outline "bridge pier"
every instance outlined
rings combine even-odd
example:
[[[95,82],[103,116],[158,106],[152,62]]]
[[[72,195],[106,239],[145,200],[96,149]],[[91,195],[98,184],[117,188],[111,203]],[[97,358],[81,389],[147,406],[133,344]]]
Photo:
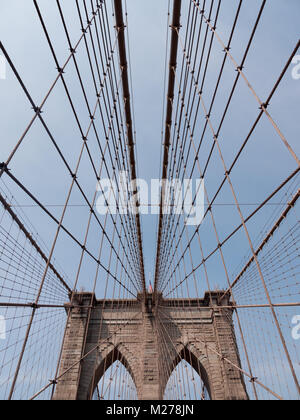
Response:
[[[241,366],[232,319],[233,311],[230,307],[228,297],[220,304],[219,299],[223,292],[215,292],[210,295],[206,293],[204,299],[163,299],[161,295],[155,297],[148,293],[145,298],[141,293],[136,300],[96,300],[94,295],[89,293],[79,293],[73,296],[73,306],[66,329],[59,377],[54,397],[55,400],[90,400],[97,385],[106,371],[118,359],[129,372],[137,389],[137,395],[140,400],[162,400],[170,375],[179,362],[185,359],[199,373],[212,400],[247,400],[248,396],[243,378],[240,372],[235,366]],[[224,358],[228,359],[231,363],[225,362]]]
[[[163,400],[163,392],[160,379],[158,353],[159,355],[158,339],[156,331],[156,324],[155,317],[149,305],[152,299],[149,299],[143,309],[143,331],[142,354],[142,358],[141,362],[142,366],[141,377],[141,382],[138,391],[138,396],[140,400]]]

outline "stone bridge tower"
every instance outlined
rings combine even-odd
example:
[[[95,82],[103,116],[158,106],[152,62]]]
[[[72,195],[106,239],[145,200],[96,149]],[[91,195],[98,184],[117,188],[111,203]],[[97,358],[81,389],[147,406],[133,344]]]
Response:
[[[167,383],[173,370],[181,360],[187,360],[200,375],[212,400],[248,400],[244,381],[240,371],[224,360],[223,356],[237,366],[241,366],[232,319],[233,310],[227,297],[220,303],[221,292],[205,293],[204,299],[164,299],[159,294],[154,301],[154,295],[139,295],[137,300],[96,300],[94,295],[87,293],[77,293],[73,299],[74,307],[71,311],[64,341],[60,373],[69,371],[58,381],[54,398],[56,400],[89,400],[104,373],[115,361],[119,360],[127,369],[131,375],[136,386],[139,400],[162,400]],[[78,365],[79,360],[88,353],[90,354]]]

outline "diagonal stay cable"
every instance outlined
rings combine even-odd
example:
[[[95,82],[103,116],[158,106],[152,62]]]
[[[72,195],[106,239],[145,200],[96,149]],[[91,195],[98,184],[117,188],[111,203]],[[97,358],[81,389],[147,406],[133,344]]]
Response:
[[[235,157],[232,164],[230,165],[229,172],[231,172],[236,164],[241,155],[250,139],[254,131],[263,115],[263,111],[261,110],[250,131],[238,152]],[[272,90],[268,98],[268,102],[270,102],[276,91],[285,74],[294,56],[295,52],[298,48],[298,44],[290,56],[284,68]],[[219,187],[215,195],[211,201],[209,206],[205,213],[204,218],[205,219],[209,212],[211,208],[226,182],[226,176],[225,176]],[[189,247],[195,236],[198,230],[199,232],[200,226],[198,226],[191,239],[189,243]],[[298,169],[294,172],[295,176],[298,173]],[[194,205],[196,197],[195,195],[193,202]],[[186,247],[184,255],[187,251]],[[195,86],[200,89],[198,85]],[[260,205],[259,209],[262,207]],[[187,227],[185,226],[183,230]],[[173,256],[172,258],[174,258],[174,254]]]
[[[0,192],[0,201],[3,206],[10,215],[15,222],[22,231],[26,237],[30,242],[46,263],[48,259],[38,244],[34,239],[30,233],[28,231],[22,222],[2,195]],[[67,291],[71,293],[71,289],[68,285],[64,280],[62,276],[58,273],[57,269],[54,267],[52,263],[50,263],[49,267],[53,272]]]
[[[73,58],[75,65],[76,71],[80,81],[81,89],[82,89],[87,106],[89,114],[92,120],[92,126],[94,130],[98,139],[97,131],[92,117],[94,117],[95,113],[93,114],[90,108],[88,101],[86,92],[83,85],[82,79],[75,56]],[[101,89],[100,94],[97,90],[96,92],[99,100],[102,93],[107,80],[108,74],[106,74],[110,67],[110,62],[114,53],[117,40],[117,36],[115,42],[111,49],[111,55],[107,59],[107,67],[103,69],[104,73],[104,80],[100,82]],[[84,134],[82,129],[76,112],[68,89],[65,81],[63,75],[62,77],[63,84],[78,126],[84,141],[87,139],[88,134]],[[37,4],[36,5],[37,11],[47,39],[55,61],[59,70],[59,64],[45,24],[43,19],[39,8]],[[88,155],[92,165],[97,180],[99,180],[99,175],[96,169],[87,143],[85,141]],[[61,16],[68,40],[71,51],[73,49],[65,22],[60,5],[58,3]],[[100,141],[98,143],[104,164],[109,176],[109,172],[104,158],[105,153],[100,145]],[[103,227],[98,218],[93,212],[97,222],[100,226],[103,232]],[[125,233],[125,229],[121,218],[121,223]],[[97,106],[100,105],[100,101],[97,101]],[[110,128],[109,132],[112,136],[112,131]],[[127,243],[128,243],[128,238],[125,234]],[[83,24],[82,25],[82,31],[84,31]],[[111,214],[112,221],[114,224],[114,221]],[[112,115],[111,111],[108,115]],[[120,234],[118,231],[118,235],[120,238]],[[106,236],[108,241],[110,239]],[[96,85],[94,89],[97,89]],[[110,121],[110,127],[112,124]]]
[[[74,181],[82,195],[84,199],[87,203],[94,215],[104,234],[110,243],[110,239],[108,235],[104,230],[102,225],[94,210],[86,196],[77,179],[77,178],[70,167],[56,141],[51,133],[49,128],[44,120],[41,115],[41,111],[42,110],[38,109],[38,114],[43,126],[45,129],[50,139],[62,160],[68,171],[71,177]],[[14,177],[12,175],[8,169],[6,163],[1,165],[0,170],[0,174],[5,171],[23,190],[29,197],[32,194]],[[93,123],[93,119],[92,117],[90,122],[89,127],[87,131],[87,135],[89,132]],[[98,97],[93,116],[95,115],[98,104],[100,98]],[[32,195],[32,199],[40,206],[42,205]],[[47,210],[46,210],[44,206],[42,206],[43,209],[48,215],[52,214]],[[86,135],[84,140],[83,138],[84,147],[86,148],[86,138],[88,137]],[[113,248],[115,253],[118,259],[119,258],[114,247]],[[51,215],[53,219],[57,224],[57,220]],[[74,239],[73,235],[68,235],[70,236]],[[14,67],[12,68],[16,71]],[[65,231],[67,230],[63,228]]]
[[[54,384],[55,384],[61,379],[75,367],[78,365],[89,356],[99,349],[102,343],[104,343],[108,341],[113,337],[121,330],[131,323],[130,322],[134,320],[141,313],[136,313],[133,317],[121,326],[121,327],[108,337],[100,342],[95,346],[88,352],[83,355],[80,359],[67,369],[54,379],[50,381],[50,383],[43,388],[33,396],[29,400],[34,400],[45,391]]]
[[[10,171],[7,171],[7,175],[30,197],[54,222],[58,225],[60,225],[60,223],[58,219],[41,203],[39,201]],[[100,265],[103,270],[110,274],[110,275],[115,281],[119,282],[119,280],[109,272],[107,268],[78,240],[62,223],[61,225],[61,229],[77,244],[80,248],[85,250],[86,254],[90,256],[96,263]],[[130,292],[131,296],[135,296],[134,294]],[[137,292],[139,290],[135,288]]]
[[[30,129],[37,118],[40,117],[40,114],[55,87],[57,83],[60,79],[65,69],[71,60],[79,46],[84,38],[84,34],[82,34],[71,53],[68,57],[54,81],[40,105],[41,106],[36,106],[33,100],[22,79],[16,69],[2,42],[0,40],[0,47],[6,59],[13,71],[16,77],[25,93],[35,112],[34,116],[27,127],[15,146],[11,153],[6,162],[6,166],[8,165],[19,148],[27,134]],[[94,15],[91,19],[85,30],[92,25],[97,15]],[[0,178],[3,174],[3,168],[0,168]],[[100,7],[100,3],[97,8],[97,14]]]
[[[204,19],[206,23],[214,34],[216,38],[226,53],[233,64],[236,70],[238,71],[260,106],[262,110],[269,120],[277,133],[293,158],[296,162],[299,167],[300,165],[300,161],[297,155],[287,140],[270,114],[267,110],[269,104],[262,101],[247,78],[242,68],[236,61],[225,44],[224,43],[216,30],[211,24],[210,20],[206,17],[195,0],[191,0],[200,13],[204,15]],[[260,13],[258,20],[259,21],[265,7],[267,0],[263,0]],[[300,39],[297,45],[297,51],[300,46]]]

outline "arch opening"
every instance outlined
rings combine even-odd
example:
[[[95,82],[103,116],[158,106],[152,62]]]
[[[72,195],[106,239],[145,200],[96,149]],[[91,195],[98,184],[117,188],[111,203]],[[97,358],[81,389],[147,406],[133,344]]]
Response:
[[[93,390],[92,395],[92,400],[126,400],[131,399],[133,400],[137,399],[137,390],[135,376],[128,360],[118,347],[114,347],[100,363],[98,367],[96,368],[92,384],[90,388]]]
[[[193,352],[190,351],[188,347],[184,347],[173,362],[171,375],[165,388],[164,397],[165,400],[211,400],[211,393],[209,379],[206,369]]]
[[[108,400],[120,401],[129,400],[137,400],[137,392],[136,387],[131,375],[123,364],[123,363],[119,361],[115,361],[106,371],[96,386],[93,396],[93,400],[97,401]]]

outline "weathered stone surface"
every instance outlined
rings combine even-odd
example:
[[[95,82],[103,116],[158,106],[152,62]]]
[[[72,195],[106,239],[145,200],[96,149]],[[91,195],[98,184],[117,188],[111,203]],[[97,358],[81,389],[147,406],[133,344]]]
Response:
[[[248,398],[243,379],[239,371],[221,358],[220,354],[237,366],[241,366],[232,319],[232,310],[221,306],[229,306],[228,298],[218,304],[222,292],[214,292],[211,301],[208,293],[204,299],[189,299],[165,300],[159,295],[154,299],[153,295],[139,296],[136,301],[115,300],[97,301],[93,295],[88,293],[79,293],[73,298],[74,308],[71,312],[66,332],[59,375],[70,369],[58,382],[54,399],[59,400],[86,400],[91,399],[94,389],[106,370],[117,360],[121,361],[130,373],[136,386],[139,400],[158,400],[163,399],[165,388],[172,372],[179,362],[184,359],[193,366],[203,379],[212,400],[244,400]],[[79,359],[90,352],[91,353],[78,364]],[[209,308],[212,302],[215,309]]]

